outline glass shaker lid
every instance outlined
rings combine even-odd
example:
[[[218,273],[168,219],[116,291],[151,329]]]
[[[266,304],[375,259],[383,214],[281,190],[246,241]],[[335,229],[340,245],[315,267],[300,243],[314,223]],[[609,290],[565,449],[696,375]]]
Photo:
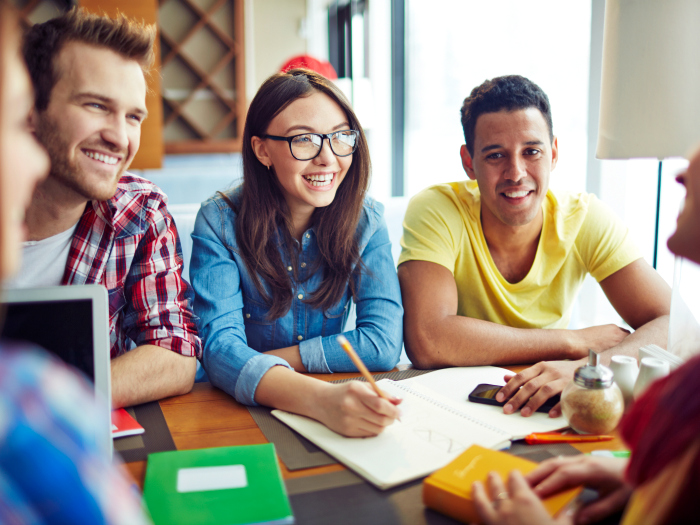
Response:
[[[599,364],[599,355],[589,348],[589,357],[588,364],[577,369],[574,375],[574,383],[585,388],[592,389],[602,389],[610,387],[613,382],[613,372],[609,368]]]

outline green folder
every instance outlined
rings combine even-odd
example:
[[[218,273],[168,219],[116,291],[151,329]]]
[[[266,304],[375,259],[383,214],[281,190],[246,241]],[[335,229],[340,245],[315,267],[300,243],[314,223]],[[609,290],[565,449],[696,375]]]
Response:
[[[294,524],[294,519],[280,471],[273,444],[256,445],[154,453],[149,455],[144,486],[144,500],[155,524],[224,524],[228,525],[251,524]]]

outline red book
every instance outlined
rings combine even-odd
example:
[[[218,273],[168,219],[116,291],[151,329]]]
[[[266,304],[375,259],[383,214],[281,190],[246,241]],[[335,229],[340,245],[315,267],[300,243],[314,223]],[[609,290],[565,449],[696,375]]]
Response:
[[[144,428],[123,408],[112,411],[111,415],[112,429],[112,437],[116,438],[140,434],[145,432]]]

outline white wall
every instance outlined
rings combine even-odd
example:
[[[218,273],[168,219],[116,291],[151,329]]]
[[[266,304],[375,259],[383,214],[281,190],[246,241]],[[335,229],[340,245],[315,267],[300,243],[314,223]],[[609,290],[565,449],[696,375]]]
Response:
[[[412,195],[431,184],[465,179],[458,150],[464,141],[460,120],[460,106],[472,89],[487,79],[506,74],[520,74],[537,83],[548,95],[552,106],[554,135],[558,136],[560,158],[551,180],[551,187],[571,191],[584,191],[586,176],[588,88],[591,4],[585,0],[520,2],[512,0],[431,0],[408,0],[407,33],[406,195]]]
[[[246,0],[245,7],[246,81],[246,97],[250,102],[263,81],[278,70],[290,57],[308,52],[305,29],[307,10],[307,0]]]

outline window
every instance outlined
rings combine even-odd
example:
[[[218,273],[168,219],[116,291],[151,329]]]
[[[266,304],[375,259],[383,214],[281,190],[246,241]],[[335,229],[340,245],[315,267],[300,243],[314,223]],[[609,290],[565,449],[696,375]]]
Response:
[[[586,175],[588,87],[591,7],[589,2],[562,2],[555,0],[539,0],[535,6],[527,2],[462,0],[407,0],[407,44],[405,166],[405,194],[409,196],[432,184],[465,179],[466,175],[461,165],[458,149],[464,142],[459,113],[464,98],[485,79],[508,74],[520,74],[537,83],[548,95],[552,104],[554,131],[559,141],[560,159],[551,181],[552,188],[584,192]]]

